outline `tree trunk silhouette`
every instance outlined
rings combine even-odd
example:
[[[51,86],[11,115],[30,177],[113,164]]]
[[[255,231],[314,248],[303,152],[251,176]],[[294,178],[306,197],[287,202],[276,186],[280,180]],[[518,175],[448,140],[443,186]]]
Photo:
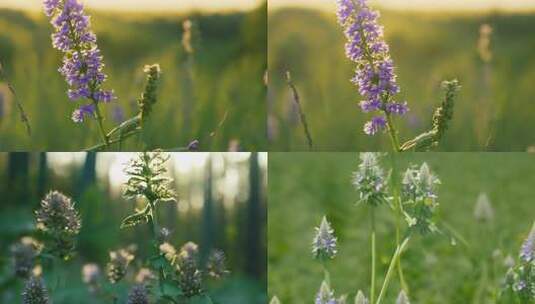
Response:
[[[213,187],[213,183],[212,160],[210,156],[207,161],[206,168],[205,182],[204,193],[204,203],[202,213],[203,214],[202,221],[202,232],[201,255],[201,260],[205,261],[209,254],[213,246],[214,238],[214,225],[213,227],[214,219],[214,214],[213,193],[212,195]]]
[[[249,200],[247,205],[246,254],[246,260],[245,267],[246,273],[255,278],[260,278],[263,274],[264,268],[262,248],[262,227],[264,227],[261,202],[261,192],[260,171],[257,153],[252,153],[250,159],[249,177],[250,185],[250,189]]]
[[[97,154],[94,152],[87,152],[86,157],[82,172],[79,180],[77,189],[75,199],[79,199],[89,187],[95,184],[96,180],[96,166]]]
[[[42,198],[46,194],[48,186],[48,171],[47,158],[47,154],[46,152],[42,152],[40,153],[39,154],[39,163],[37,181],[37,194],[38,198]]]
[[[30,155],[26,152],[13,152],[8,154],[8,178],[6,183],[8,196],[8,204],[16,205],[29,203],[30,198],[29,179],[29,167]]]

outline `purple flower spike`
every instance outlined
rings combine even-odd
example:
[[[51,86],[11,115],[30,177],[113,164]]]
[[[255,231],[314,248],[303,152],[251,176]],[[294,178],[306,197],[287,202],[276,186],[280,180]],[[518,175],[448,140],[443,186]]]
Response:
[[[528,263],[535,261],[535,222],[528,236],[522,245],[520,255],[521,260]]]
[[[338,0],[338,20],[343,28],[347,39],[346,48],[346,56],[352,61],[356,63],[358,68],[352,81],[358,88],[360,95],[365,98],[360,104],[361,109],[366,113],[376,111],[381,111],[388,115],[391,114],[404,115],[408,110],[406,103],[396,103],[391,98],[400,92],[396,79],[393,62],[389,54],[389,48],[384,40],[383,27],[378,24],[379,13],[369,8],[366,0]],[[363,127],[366,134],[373,135],[385,127],[385,119],[381,117],[375,117]]]
[[[101,88],[107,77],[103,72],[104,65],[102,56],[96,42],[97,40],[95,35],[90,28],[90,17],[85,14],[83,5],[77,0],[44,0],[44,8],[45,14],[51,18],[51,23],[56,31],[52,35],[52,41],[53,47],[61,51],[65,54],[62,65],[58,70],[64,77],[69,86],[67,94],[69,98],[74,101],[81,99],[90,99],[95,106],[98,102],[109,102],[115,99],[113,91],[106,91]],[[76,122],[82,122],[87,115],[93,115],[95,109],[87,106],[83,106],[73,112],[72,119]]]
[[[385,128],[387,123],[385,118],[383,116],[379,116],[377,117],[373,117],[371,121],[367,122],[364,126],[364,132],[368,135],[374,135]]]
[[[94,116],[94,114],[95,108],[93,104],[89,104],[87,105],[83,105],[81,106],[73,112],[72,116],[72,120],[76,123],[82,123],[85,119],[86,117],[90,117]]]

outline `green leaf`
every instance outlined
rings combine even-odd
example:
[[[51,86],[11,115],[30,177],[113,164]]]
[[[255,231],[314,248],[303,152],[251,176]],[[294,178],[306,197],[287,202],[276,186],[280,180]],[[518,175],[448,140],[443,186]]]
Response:
[[[215,302],[211,299],[209,295],[205,294],[197,296],[191,298],[190,300],[190,304],[215,304]]]
[[[123,220],[120,227],[121,229],[135,226],[141,223],[147,223],[149,219],[149,213],[150,207],[151,206],[147,205],[144,210],[136,212],[135,214],[129,216],[124,219]]]
[[[164,296],[175,297],[182,295],[182,291],[179,286],[178,282],[171,280],[165,280],[162,282],[163,294]]]

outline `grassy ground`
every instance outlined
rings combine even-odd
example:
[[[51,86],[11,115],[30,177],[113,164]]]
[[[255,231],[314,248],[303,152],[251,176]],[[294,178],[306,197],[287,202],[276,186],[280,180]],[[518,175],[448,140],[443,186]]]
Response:
[[[441,98],[440,81],[458,77],[463,87],[456,105],[452,126],[440,148],[444,151],[524,151],[535,144],[535,135],[527,130],[535,128],[532,81],[535,75],[535,40],[528,30],[535,22],[535,15],[495,13],[480,14],[437,12],[439,13],[382,11],[381,23],[385,26],[385,34],[395,64],[401,91],[399,99],[408,101],[411,111],[407,117],[397,120],[403,139],[407,140],[429,128],[433,110]],[[270,13],[268,53],[271,82],[269,95],[270,112],[274,125],[271,130],[272,151],[291,150],[302,151],[307,149],[302,129],[298,122],[283,75],[286,70],[291,70],[294,81],[302,97],[302,102],[317,149],[323,151],[390,151],[388,136],[367,137],[362,131],[363,124],[370,118],[358,109],[358,91],[348,80],[353,77],[354,66],[344,55],[345,38],[336,22],[334,14],[304,9],[282,9]],[[480,26],[486,23],[493,27],[491,42],[492,60],[486,67],[478,55],[477,46]]]
[[[420,164],[425,161],[442,181],[438,194],[440,204],[439,221],[453,227],[468,243],[457,240],[454,245],[451,238],[443,235],[415,239],[403,257],[403,264],[413,303],[495,303],[489,300],[506,271],[502,260],[509,254],[516,258],[521,244],[535,219],[533,204],[535,177],[532,173],[535,168],[535,155],[518,153],[416,153],[397,156],[398,169],[403,170],[410,164]],[[278,295],[283,303],[311,303],[323,277],[320,264],[312,258],[311,245],[315,227],[319,225],[322,216],[326,214],[332,222],[339,241],[339,254],[328,266],[333,286],[337,294],[349,293],[353,297],[359,288],[369,295],[370,256],[368,209],[353,204],[359,199],[349,180],[358,163],[357,153],[271,153],[269,161],[269,181],[268,258],[268,283],[270,296]],[[382,282],[391,256],[395,248],[393,215],[384,206],[378,213],[378,287]],[[474,219],[474,205],[480,192],[487,192],[497,215],[490,224],[484,225]],[[392,303],[399,290],[398,278],[394,278],[384,303]],[[382,165],[390,169],[390,157],[384,157]]]
[[[92,26],[98,37],[98,43],[104,57],[105,72],[109,77],[105,88],[114,89],[119,99],[116,104],[104,106],[105,128],[109,130],[119,121],[114,114],[121,110],[127,118],[137,113],[137,99],[141,94],[144,84],[143,66],[147,64],[160,63],[163,73],[163,78],[159,91],[159,101],[154,110],[154,122],[147,132],[152,146],[163,148],[183,147],[195,138],[201,141],[201,149],[226,151],[230,141],[237,140],[245,150],[257,150],[265,145],[265,112],[261,106],[265,98],[265,87],[262,80],[266,65],[266,11],[264,6],[246,13],[175,15],[127,15],[116,13],[92,12]],[[69,119],[76,105],[68,100],[66,95],[67,85],[57,70],[61,62],[61,54],[51,46],[50,36],[52,28],[43,14],[33,15],[17,11],[1,10],[0,18],[0,60],[8,76],[24,105],[34,131],[32,138],[26,135],[24,127],[19,121],[18,114],[5,84],[0,79],[0,150],[78,151],[98,143],[100,139],[95,123],[90,121],[82,125],[76,125]],[[192,82],[188,76],[187,57],[181,44],[182,36],[182,21],[189,17],[196,23],[194,60]],[[132,140],[123,148],[137,150],[141,147],[138,141]],[[214,138],[209,136],[225,117],[225,113],[229,114]]]

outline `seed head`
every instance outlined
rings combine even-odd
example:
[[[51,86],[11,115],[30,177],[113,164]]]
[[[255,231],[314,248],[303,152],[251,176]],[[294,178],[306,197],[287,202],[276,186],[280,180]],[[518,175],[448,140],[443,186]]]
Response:
[[[22,295],[22,304],[47,304],[51,303],[46,288],[42,279],[31,276],[27,281],[24,288]]]
[[[161,74],[161,70],[159,64],[155,64],[151,65],[147,65],[144,67],[144,71],[147,75],[146,80],[146,84],[145,89],[138,102],[140,109],[142,124],[147,120],[152,111],[152,108],[157,101],[157,92],[158,84]]]
[[[324,216],[321,223],[319,227],[315,228],[316,230],[316,234],[313,241],[313,247],[312,251],[315,258],[322,260],[326,260],[334,258],[337,252],[337,240],[334,234],[334,230],[331,226],[326,217]]]
[[[364,203],[376,206],[387,201],[386,186],[383,170],[379,164],[379,157],[378,153],[361,153],[360,156],[361,162],[358,169],[353,176],[353,184],[359,193],[359,203]]]
[[[107,265],[107,277],[111,283],[116,283],[122,279],[126,275],[127,269],[131,261],[135,258],[133,254],[127,249],[118,249],[120,250],[110,252],[110,260]]]
[[[131,289],[128,296],[127,304],[149,304],[148,291],[144,284],[135,284]]]
[[[435,110],[432,121],[433,123],[433,129],[435,132],[434,140],[436,145],[440,141],[449,127],[449,124],[453,117],[454,104],[457,94],[461,87],[458,80],[455,79],[450,81],[442,81],[442,87],[445,93],[445,95],[441,105]]]

